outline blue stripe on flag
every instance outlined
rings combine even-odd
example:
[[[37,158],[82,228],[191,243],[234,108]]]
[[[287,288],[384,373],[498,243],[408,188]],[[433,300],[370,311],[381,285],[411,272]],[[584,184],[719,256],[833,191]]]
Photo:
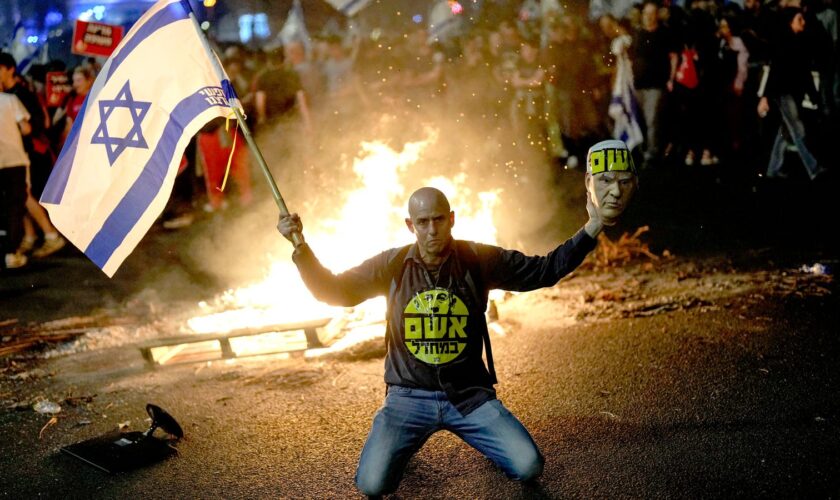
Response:
[[[174,109],[158,143],[154,151],[137,179],[111,214],[85,250],[85,254],[102,269],[139,220],[160,190],[174,155],[177,143],[184,133],[184,128],[192,122],[202,112],[213,106],[224,106],[224,104],[210,104],[203,94],[197,93],[180,102]]]
[[[229,101],[235,99],[239,99],[231,83],[228,79],[224,79],[221,83],[225,98]]]
[[[85,115],[90,94],[88,94],[85,98],[78,114],[72,125],[64,146],[61,151],[55,164],[52,172],[42,194],[40,201],[51,204],[60,204],[68,181],[76,151],[78,145],[79,133]]]
[[[41,201],[50,204],[60,204],[72,169],[79,138],[78,136],[90,95],[88,95],[73,125],[55,165],[48,182],[42,194]],[[154,14],[121,49],[118,55],[111,60],[108,74],[102,88],[118,67],[138,45],[158,30],[174,22],[188,18],[188,13],[184,13],[183,6],[179,3],[172,3]]]

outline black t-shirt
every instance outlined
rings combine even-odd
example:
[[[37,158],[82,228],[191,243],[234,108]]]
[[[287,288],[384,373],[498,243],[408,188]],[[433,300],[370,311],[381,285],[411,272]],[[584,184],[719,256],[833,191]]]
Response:
[[[460,241],[453,242],[453,250],[435,277],[426,271],[416,246],[386,251],[336,276],[324,268],[307,245],[298,246],[293,257],[305,284],[317,299],[335,305],[352,306],[379,295],[388,296],[387,351],[385,363],[385,383],[391,385],[445,391],[450,401],[464,416],[491,398],[495,398],[494,379],[482,360],[482,346],[488,332],[484,314],[489,289],[524,291],[550,286],[575,269],[597,243],[582,230],[545,256],[527,256],[518,251]]]
[[[664,88],[670,76],[671,68],[669,54],[678,52],[674,39],[665,27],[660,27],[654,31],[639,30],[634,35],[630,53],[632,61],[635,88],[639,89],[658,88]]]
[[[789,29],[780,37],[771,60],[771,67],[765,94],[769,97],[777,97],[781,95],[791,95],[798,103],[807,94],[814,103],[819,102],[819,97],[811,73],[813,67],[812,58],[814,51],[805,33],[795,34]]]

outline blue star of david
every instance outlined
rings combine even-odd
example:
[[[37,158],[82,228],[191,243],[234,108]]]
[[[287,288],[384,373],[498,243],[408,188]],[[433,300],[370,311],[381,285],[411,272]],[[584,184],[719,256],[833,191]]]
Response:
[[[141,124],[152,103],[150,102],[135,101],[127,80],[125,84],[113,100],[99,100],[100,125],[94,133],[90,144],[101,144],[105,146],[108,159],[111,167],[127,147],[145,149],[149,148],[142,134]],[[128,108],[133,125],[124,138],[111,137],[108,130],[108,119],[115,108]]]

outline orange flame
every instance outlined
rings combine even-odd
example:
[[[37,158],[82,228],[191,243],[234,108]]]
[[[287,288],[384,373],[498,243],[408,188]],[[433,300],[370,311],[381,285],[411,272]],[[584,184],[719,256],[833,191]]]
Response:
[[[407,193],[403,177],[408,167],[416,163],[427,148],[438,140],[438,131],[429,128],[425,139],[405,145],[402,151],[396,151],[380,141],[362,143],[360,155],[354,159],[353,168],[359,187],[347,192],[335,217],[310,217],[306,222],[305,236],[324,265],[335,272],[343,271],[386,249],[411,243],[413,239],[404,222]],[[200,304],[203,314],[192,318],[187,322],[189,329],[196,333],[223,333],[237,329],[289,323],[318,318],[342,318],[349,328],[383,321],[385,313],[385,301],[382,297],[370,300],[350,310],[325,305],[315,300],[304,286],[294,265],[289,258],[276,259],[264,281],[228,291],[214,301],[214,305]],[[472,192],[466,174],[462,173],[451,178],[437,177],[426,179],[420,184],[436,187],[446,194],[456,215],[456,233],[459,238],[496,244],[496,230],[493,221],[493,211],[498,203],[501,190]],[[360,337],[384,335],[384,328],[358,328]],[[351,339],[341,339],[332,348],[344,348],[354,343]]]

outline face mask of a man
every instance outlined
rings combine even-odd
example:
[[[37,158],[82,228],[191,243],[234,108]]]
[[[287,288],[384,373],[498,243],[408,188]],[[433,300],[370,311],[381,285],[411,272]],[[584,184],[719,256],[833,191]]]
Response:
[[[614,140],[601,141],[592,147],[587,154],[587,172],[585,182],[590,198],[606,225],[614,224],[628,206],[638,186],[637,176],[630,152],[622,141]]]

